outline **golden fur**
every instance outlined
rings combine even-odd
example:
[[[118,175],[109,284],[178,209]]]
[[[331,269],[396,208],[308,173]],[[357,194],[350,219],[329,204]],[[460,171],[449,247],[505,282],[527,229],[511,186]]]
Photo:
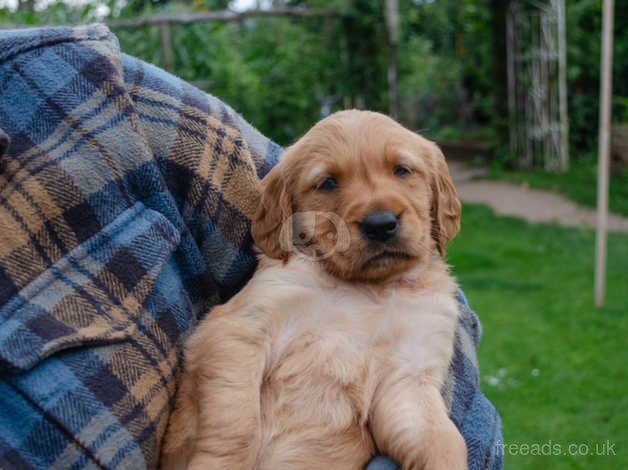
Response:
[[[409,131],[383,115],[364,111],[343,111],[322,120],[284,154],[281,161],[263,180],[261,200],[252,227],[255,243],[263,252],[257,272],[245,288],[224,305],[217,307],[200,324],[187,345],[184,371],[163,449],[163,465],[167,468],[296,470],[362,469],[376,451],[389,455],[407,469],[466,469],[466,448],[462,437],[450,419],[439,391],[447,373],[452,354],[458,311],[454,296],[456,285],[441,257],[447,243],[459,229],[460,205],[442,153],[435,144]],[[358,223],[375,210],[393,211],[400,219],[400,234],[388,243],[373,243],[361,237]],[[338,186],[322,192],[321,183],[332,175]],[[338,218],[306,216],[311,214],[333,214]]]

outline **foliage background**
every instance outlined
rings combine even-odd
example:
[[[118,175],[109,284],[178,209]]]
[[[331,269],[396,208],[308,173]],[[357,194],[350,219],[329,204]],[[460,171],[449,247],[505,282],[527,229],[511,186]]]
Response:
[[[516,219],[496,216],[486,207],[465,205],[462,232],[449,247],[448,260],[484,325],[484,339],[479,350],[483,390],[503,415],[505,443],[585,443],[593,448],[609,439],[616,444],[616,457],[506,455],[506,467],[519,469],[628,468],[628,376],[625,372],[627,335],[628,234],[612,234],[609,241],[608,306],[597,310],[592,303],[593,234],[590,230],[570,229],[547,225],[532,225]],[[383,0],[271,0],[277,6],[286,4],[332,9],[343,15],[341,19],[253,19],[238,23],[195,24],[173,28],[174,73],[187,80],[205,82],[207,90],[230,104],[264,133],[284,145],[292,141],[319,119],[323,110],[354,106],[387,111],[386,78],[387,49],[383,16]],[[505,64],[500,16],[509,0],[399,0],[403,31],[399,48],[399,78],[402,122],[439,140],[480,139],[489,143],[497,162],[508,160],[503,134],[505,82],[499,78]],[[567,0],[568,84],[572,170],[566,175],[549,175],[543,172],[512,172],[497,164],[492,167],[493,176],[559,190],[583,204],[595,203],[595,160],[592,156],[597,138],[601,11],[601,0]],[[188,2],[164,0],[87,0],[81,5],[63,3],[33,4],[31,0],[21,0],[21,11],[0,7],[0,25],[73,24],[170,12],[200,11],[227,8],[230,0],[195,0]],[[628,0],[615,0],[614,120],[628,121]],[[123,51],[161,66],[158,29],[148,26],[134,31],[115,30]],[[611,209],[628,214],[628,171],[611,181]]]
[[[252,19],[239,23],[195,24],[173,28],[175,59],[174,72],[185,79],[207,83],[207,90],[228,102],[265,133],[283,144],[291,142],[321,116],[321,108],[355,106],[387,111],[386,70],[387,53],[382,0],[289,0],[285,3],[275,0],[272,5],[305,6],[334,10],[344,15],[338,19]],[[400,0],[402,35],[399,47],[399,83],[401,102],[401,121],[437,139],[482,138],[497,151],[505,143],[497,130],[503,119],[503,84],[495,80],[497,68],[505,66],[505,58],[500,57],[499,17],[496,4],[506,5],[509,0]],[[572,153],[577,159],[595,146],[598,107],[601,7],[600,0],[568,0],[567,7],[569,113],[570,118]],[[162,12],[177,12],[227,8],[230,0],[195,0],[188,2],[161,0],[86,1],[82,6],[58,1],[37,7],[21,4],[23,12],[0,7],[0,24],[64,24],[132,17]],[[628,40],[628,0],[617,0],[615,25],[614,114],[616,120],[628,121]],[[156,64],[161,62],[157,27],[147,27],[134,30],[115,30],[124,51]]]

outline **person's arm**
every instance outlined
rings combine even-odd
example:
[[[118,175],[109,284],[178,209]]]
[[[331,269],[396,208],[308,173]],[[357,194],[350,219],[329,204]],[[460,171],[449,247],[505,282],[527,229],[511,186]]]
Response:
[[[4,84],[0,126],[12,140],[10,150],[0,161],[2,188],[0,213],[0,467],[41,468],[91,465],[106,468],[155,468],[175,391],[183,341],[210,306],[227,299],[245,283],[255,266],[249,219],[255,199],[257,182],[274,164],[282,150],[254,129],[223,103],[162,70],[120,54],[116,38],[102,24],[84,27],[0,31],[0,79]],[[476,317],[468,309],[463,312],[451,374],[444,393],[452,419],[468,442],[471,469],[501,468],[499,417],[479,389],[475,350],[479,330]]]
[[[158,465],[161,443],[175,396],[183,343],[208,308],[229,298],[247,280],[255,266],[248,218],[255,201],[257,181],[275,160],[279,149],[217,100],[161,70],[121,56],[116,39],[104,25],[0,31],[0,79],[4,84],[0,114],[0,126],[12,140],[10,150],[0,159],[0,425],[0,468],[98,467],[103,468],[154,468]]]

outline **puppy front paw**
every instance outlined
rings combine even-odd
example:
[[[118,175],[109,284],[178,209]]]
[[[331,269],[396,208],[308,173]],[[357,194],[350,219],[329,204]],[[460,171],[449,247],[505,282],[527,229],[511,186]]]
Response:
[[[464,439],[454,424],[449,419],[430,431],[429,436],[425,443],[423,459],[424,464],[421,468],[424,470],[467,470],[467,449]]]

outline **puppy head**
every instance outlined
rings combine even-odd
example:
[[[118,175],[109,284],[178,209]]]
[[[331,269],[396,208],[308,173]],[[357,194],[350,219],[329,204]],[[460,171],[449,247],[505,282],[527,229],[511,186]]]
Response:
[[[437,252],[442,256],[447,243],[458,232],[461,208],[443,155],[435,144],[408,130],[383,114],[352,110],[339,112],[321,121],[285,152],[279,164],[263,179],[260,203],[252,222],[252,233],[256,245],[269,257],[286,260],[296,252],[314,257],[331,273],[343,279],[373,281],[382,280],[410,269]]]

